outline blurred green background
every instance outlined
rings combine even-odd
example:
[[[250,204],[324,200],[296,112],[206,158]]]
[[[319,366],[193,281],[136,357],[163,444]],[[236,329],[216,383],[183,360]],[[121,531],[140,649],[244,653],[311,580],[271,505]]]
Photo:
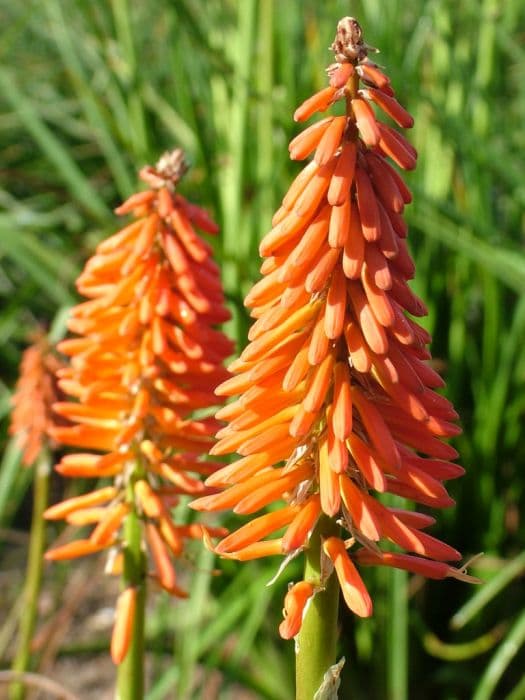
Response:
[[[234,318],[227,329],[243,348],[248,326],[241,299],[258,276],[258,242],[299,166],[288,159],[287,142],[298,131],[291,116],[298,103],[326,84],[324,69],[332,60],[328,50],[339,18],[350,13],[360,19],[367,42],[381,49],[377,61],[384,66],[400,99],[416,118],[412,138],[420,153],[418,169],[407,178],[415,198],[407,213],[418,274],[412,286],[430,307],[426,324],[433,334],[432,352],[447,379],[447,394],[461,414],[464,433],[456,442],[468,474],[450,487],[458,506],[440,514],[432,532],[462,550],[467,557],[484,552],[471,571],[489,583],[476,588],[453,581],[428,582],[393,571],[364,572],[375,602],[375,617],[363,622],[343,613],[340,650],[347,658],[341,699],[525,699],[524,501],[525,325],[524,179],[525,128],[525,4],[520,0],[323,0],[28,0],[21,2],[0,1],[0,405],[2,461],[0,467],[0,528],[11,535],[0,542],[0,568],[5,591],[22,575],[10,568],[17,532],[26,529],[31,473],[20,469],[17,454],[6,438],[10,395],[28,332],[39,322],[61,331],[65,309],[75,300],[74,279],[96,242],[120,226],[111,210],[137,187],[136,169],[178,144],[185,149],[193,166],[182,186],[183,193],[211,210],[222,228],[216,249]],[[261,698],[287,700],[293,696],[293,645],[279,640],[277,631],[285,585],[295,572],[291,570],[269,589],[265,585],[278,567],[274,560],[238,565],[225,561],[222,576],[213,576],[210,554],[195,552],[191,601],[180,604],[158,596],[147,621],[152,651],[149,698]],[[59,650],[95,667],[107,641],[107,632],[96,640]],[[76,566],[48,570],[48,587],[58,576],[62,587]],[[0,621],[0,651],[4,668],[9,662],[8,634]],[[174,666],[169,663],[175,633]],[[219,679],[213,695],[209,678]]]

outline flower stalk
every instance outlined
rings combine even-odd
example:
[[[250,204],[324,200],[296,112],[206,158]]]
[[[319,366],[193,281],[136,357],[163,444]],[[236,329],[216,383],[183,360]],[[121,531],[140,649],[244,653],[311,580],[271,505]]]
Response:
[[[142,546],[142,531],[140,519],[135,512],[131,511],[126,517],[124,525],[123,570],[121,578],[123,592],[120,596],[125,596],[128,591],[132,591],[133,601],[133,612],[131,616],[131,623],[124,622],[124,635],[130,635],[129,643],[124,641],[127,652],[118,667],[117,680],[117,700],[141,700],[144,696],[145,683],[144,678],[145,616],[147,561]],[[119,636],[114,634],[112,647],[120,641]],[[112,650],[115,656],[119,653]],[[124,614],[129,613],[125,608]],[[117,602],[117,612],[119,607]]]
[[[33,334],[32,343],[23,353],[20,368],[20,374],[12,400],[12,410],[9,431],[14,437],[22,455],[23,467],[34,467],[32,515],[25,585],[22,594],[23,603],[15,655],[12,670],[21,674],[29,669],[31,658],[31,645],[38,612],[38,603],[42,580],[43,554],[46,542],[46,529],[43,515],[48,503],[50,465],[51,461],[50,452],[52,445],[50,434],[56,421],[52,414],[52,405],[61,395],[55,375],[61,364],[41,329]],[[15,683],[9,689],[10,700],[24,700],[26,687],[21,683]]]
[[[31,657],[31,645],[38,613],[38,603],[42,580],[43,562],[43,554],[46,543],[46,524],[43,515],[48,503],[49,483],[49,476],[51,468],[50,454],[46,448],[42,448],[35,464],[35,474],[33,482],[33,504],[25,587],[23,591],[23,605],[16,651],[12,667],[12,671],[21,672],[28,670]],[[9,700],[23,700],[25,696],[25,688],[20,682],[10,687]]]
[[[297,640],[296,651],[296,700],[311,700],[320,687],[326,672],[336,662],[337,628],[339,601],[339,589],[336,577],[331,575],[326,581],[323,580],[326,574],[323,570],[322,559],[322,540],[328,537],[338,535],[340,529],[329,517],[321,516],[310,538],[310,546],[306,553],[304,580],[321,589],[314,597],[306,610]]]

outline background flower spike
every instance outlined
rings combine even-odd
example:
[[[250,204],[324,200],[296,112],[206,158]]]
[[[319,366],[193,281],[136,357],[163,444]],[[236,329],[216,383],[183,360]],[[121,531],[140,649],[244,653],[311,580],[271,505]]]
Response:
[[[115,211],[122,215],[131,214],[135,220],[99,245],[77,280],[77,289],[88,300],[72,308],[68,327],[79,337],[62,342],[59,349],[70,358],[69,364],[58,371],[59,385],[71,399],[54,405],[57,414],[69,418],[70,425],[55,425],[50,431],[56,442],[81,449],[79,453],[63,457],[58,469],[63,475],[95,478],[112,477],[113,485],[69,499],[48,509],[46,517],[94,527],[88,537],[49,549],[48,560],[61,560],[105,550],[122,560],[122,587],[111,648],[114,662],[126,666],[119,675],[119,697],[130,698],[130,683],[142,684],[141,656],[146,578],[150,567],[152,579],[175,597],[187,597],[185,589],[179,586],[176,568],[188,538],[202,538],[203,529],[172,521],[171,509],[183,495],[208,494],[213,491],[203,484],[202,476],[210,476],[221,464],[205,459],[220,423],[202,411],[220,403],[214,389],[229,376],[222,363],[233,351],[233,343],[215,326],[228,318],[217,265],[211,260],[212,247],[198,234],[198,229],[214,235],[218,229],[205,212],[178,193],[178,183],[188,168],[182,151],[177,149],[163,155],[155,167],[145,166],[139,174],[149,188],[131,196]],[[225,535],[225,530],[210,528],[210,533]]]

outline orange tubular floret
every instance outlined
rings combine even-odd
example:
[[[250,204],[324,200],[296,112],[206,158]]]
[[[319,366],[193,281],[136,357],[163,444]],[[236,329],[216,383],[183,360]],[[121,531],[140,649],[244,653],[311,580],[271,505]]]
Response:
[[[326,437],[320,441],[319,448],[319,472],[318,477],[321,508],[326,515],[333,517],[340,511],[341,499],[338,481],[338,476],[331,467],[328,451],[328,441]]]
[[[338,362],[334,368],[334,403],[333,422],[332,422],[334,433],[340,440],[344,440],[352,433],[352,401],[350,389],[351,383],[351,379],[349,369],[347,364],[343,362]]]
[[[350,197],[351,186],[353,181],[356,161],[356,145],[355,141],[344,141],[330,184],[327,195],[328,203],[332,206],[339,206]]]
[[[301,581],[290,588],[285,596],[283,613],[285,618],[279,627],[280,636],[284,639],[291,639],[297,635],[300,629],[307,605],[315,591],[313,586],[309,582]]]
[[[374,147],[378,145],[381,135],[372,109],[364,99],[356,98],[351,101],[353,111],[355,116],[356,124],[360,132],[360,134],[365,144],[370,147]]]
[[[131,506],[127,503],[121,503],[111,508],[107,508],[106,516],[101,520],[91,535],[90,539],[94,544],[108,545],[113,539],[115,534],[126,515],[130,512]]]
[[[324,326],[326,335],[330,340],[335,340],[339,338],[343,332],[346,310],[347,301],[346,280],[344,273],[341,267],[337,267],[332,274],[331,282],[329,287],[326,301],[325,322]]]
[[[331,105],[334,100],[337,90],[331,86],[323,89],[306,100],[295,110],[293,117],[294,121],[299,122],[305,121],[317,112],[321,112],[326,110]]]
[[[44,554],[44,558],[48,561],[59,561],[72,559],[81,557],[98,552],[108,547],[108,544],[98,544],[88,540],[79,539],[61,546],[56,547],[49,550]]]
[[[380,522],[370,502],[372,500],[358,488],[351,479],[344,475],[340,475],[339,482],[343,502],[355,524],[367,538],[373,541],[378,541],[382,536],[382,531]]]
[[[119,594],[117,602],[115,616],[115,621],[112,634],[110,651],[113,662],[117,665],[123,661],[127,654],[132,637],[133,631],[133,627],[136,605],[137,589],[134,587],[129,587]]]
[[[78,509],[94,506],[106,503],[114,498],[119,493],[115,487],[109,486],[85,495],[71,498],[63,502],[50,507],[44,512],[45,519],[54,520],[63,519],[69,514]]]
[[[314,124],[301,133],[291,141],[289,146],[290,156],[291,160],[302,160],[308,156],[319,144],[323,137],[334,120],[333,116],[327,118]]]
[[[398,103],[396,99],[377,89],[371,88],[363,92],[366,97],[374,102],[396,122],[400,127],[407,128],[412,128],[414,121],[411,115]]]
[[[350,234],[350,221],[352,208],[350,200],[346,199],[341,205],[332,207],[330,218],[330,222],[328,240],[330,247],[335,248],[342,248],[346,243]]]
[[[229,535],[222,540],[216,548],[217,553],[233,551],[243,548],[256,542],[287,525],[294,519],[298,511],[298,506],[289,506],[277,511],[263,515],[250,521],[235,532]]]
[[[370,179],[367,174],[363,169],[358,167],[355,174],[356,182],[356,191],[362,232],[365,239],[370,242],[378,240],[381,234],[379,212],[375,195],[371,183]]]
[[[365,253],[365,244],[358,210],[356,204],[353,202],[351,208],[349,233],[345,242],[343,251],[342,264],[343,270],[347,278],[352,279],[358,279],[360,276]]]
[[[168,551],[164,541],[157,527],[152,523],[146,523],[145,530],[150,552],[151,552],[160,585],[168,591],[177,590],[176,579],[176,574]]]
[[[354,613],[361,617],[369,617],[372,613],[372,602],[368,593],[355,567],[350,560],[343,541],[335,537],[329,537],[323,544],[323,549],[332,561],[337,575],[346,604]]]
[[[383,153],[388,156],[401,168],[407,170],[414,169],[416,164],[416,157],[411,151],[407,149],[406,144],[396,137],[394,131],[389,129],[385,125],[378,123],[380,134],[379,146]]]
[[[299,507],[299,511],[295,516],[282,539],[282,551],[285,553],[293,552],[302,547],[306,546],[309,538],[321,513],[321,505],[319,495],[315,494]]]
[[[314,159],[320,167],[325,164],[333,157],[340,145],[343,134],[347,121],[346,117],[335,117],[324,133],[316,149]]]

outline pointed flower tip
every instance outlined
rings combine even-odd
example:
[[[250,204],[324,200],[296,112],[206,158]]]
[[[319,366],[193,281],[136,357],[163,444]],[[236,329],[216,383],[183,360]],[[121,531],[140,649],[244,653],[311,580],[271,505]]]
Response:
[[[187,171],[189,167],[186,160],[184,152],[180,147],[163,154],[155,166],[144,166],[139,173],[139,177],[153,189],[159,189],[165,187],[172,191]]]
[[[338,23],[335,38],[331,46],[335,56],[336,60],[340,63],[351,61],[363,61],[367,56],[369,51],[375,52],[378,50],[368,45],[364,42],[362,29],[358,21],[350,15],[341,19]]]

